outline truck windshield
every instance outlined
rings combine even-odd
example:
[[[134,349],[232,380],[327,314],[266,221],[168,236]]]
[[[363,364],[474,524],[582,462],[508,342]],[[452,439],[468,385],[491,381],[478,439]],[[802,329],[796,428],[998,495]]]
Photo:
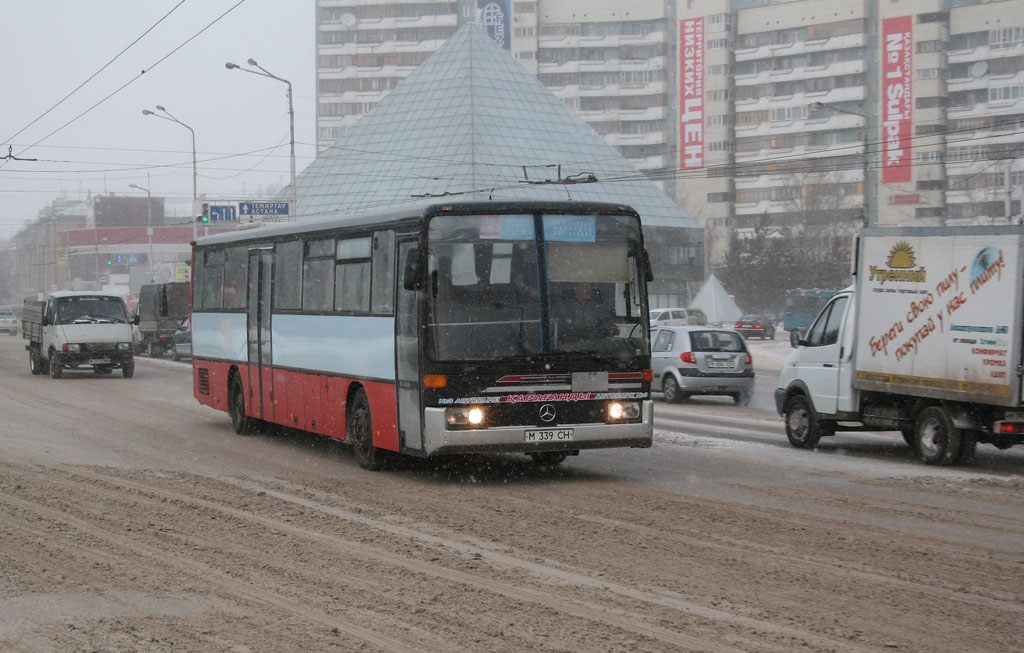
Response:
[[[102,296],[74,296],[58,298],[56,309],[56,324],[93,323],[128,323],[127,314],[122,300],[116,297]]]
[[[428,236],[428,307],[425,351],[435,360],[490,359],[548,354],[586,353],[601,357],[630,358],[647,350],[647,335],[642,323],[643,295],[639,261],[641,242],[639,222],[631,216],[573,215],[502,215],[442,216],[431,219]]]

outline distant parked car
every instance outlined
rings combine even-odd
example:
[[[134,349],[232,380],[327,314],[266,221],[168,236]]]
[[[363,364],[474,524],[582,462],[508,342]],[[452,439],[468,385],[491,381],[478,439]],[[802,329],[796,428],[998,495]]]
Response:
[[[20,327],[18,318],[16,316],[13,311],[0,311],[0,330],[10,335],[17,335]]]
[[[774,323],[768,316],[760,315],[744,315],[734,324],[734,329],[745,337],[749,337],[756,336],[762,339],[775,339],[775,328]]]
[[[706,323],[706,316],[698,309],[690,309],[679,307],[669,308],[651,309],[649,312],[651,326],[687,325],[696,324],[700,324],[702,317]]]
[[[171,349],[172,360],[178,361],[184,358],[191,358],[192,354],[191,347],[191,339],[190,316],[186,316],[180,322],[172,337],[172,351]]]
[[[660,386],[666,402],[678,402],[695,395],[730,395],[738,405],[748,405],[754,382],[753,362],[742,337],[732,329],[697,326],[669,326],[652,328],[652,364],[655,375],[654,387]]]

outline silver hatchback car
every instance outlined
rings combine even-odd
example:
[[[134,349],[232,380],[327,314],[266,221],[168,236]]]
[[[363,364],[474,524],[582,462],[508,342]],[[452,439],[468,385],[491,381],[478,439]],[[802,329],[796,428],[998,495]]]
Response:
[[[735,330],[702,326],[667,326],[653,328],[651,332],[652,352],[652,364],[655,376],[655,387],[660,383],[665,401],[677,402],[695,395],[730,395],[738,405],[748,405],[754,382],[753,362],[743,338]]]

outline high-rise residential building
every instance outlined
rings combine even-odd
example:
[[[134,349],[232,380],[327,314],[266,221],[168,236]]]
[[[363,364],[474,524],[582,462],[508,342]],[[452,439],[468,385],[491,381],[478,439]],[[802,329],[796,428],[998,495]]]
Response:
[[[827,223],[840,237],[862,225],[990,224],[1019,219],[1024,165],[1024,0],[678,0],[681,144],[677,200],[706,226],[706,253],[712,266],[723,263],[731,236],[765,225],[792,226]]]
[[[670,3],[665,0],[636,0],[608,2],[577,0],[477,0],[408,2],[401,0],[317,0],[317,94],[318,100],[317,137],[319,150],[330,145],[453,33],[463,22],[479,22],[504,48],[634,164],[664,188],[670,188],[673,162],[670,80],[673,21],[669,17]]]
[[[318,0],[318,144],[328,146],[464,22],[477,21],[521,63],[705,227],[705,256],[712,267],[723,264],[732,237],[766,224],[794,226],[828,223],[840,237],[862,225],[987,224],[1020,217],[1024,180],[1024,0],[471,0],[406,2],[397,0]]]

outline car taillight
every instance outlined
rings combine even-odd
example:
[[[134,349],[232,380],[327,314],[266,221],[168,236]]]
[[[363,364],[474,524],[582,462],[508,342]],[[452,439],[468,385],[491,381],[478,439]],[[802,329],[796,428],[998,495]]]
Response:
[[[758,323],[755,323],[754,328],[760,329],[761,327],[762,326]]]
[[[741,325],[740,323],[736,323],[734,326],[734,328],[738,328],[737,329],[741,327]]]
[[[696,364],[695,358],[692,352],[687,351],[680,354],[680,357],[683,363]]]
[[[752,355],[748,352],[746,355],[746,363],[748,366],[752,366]]]

